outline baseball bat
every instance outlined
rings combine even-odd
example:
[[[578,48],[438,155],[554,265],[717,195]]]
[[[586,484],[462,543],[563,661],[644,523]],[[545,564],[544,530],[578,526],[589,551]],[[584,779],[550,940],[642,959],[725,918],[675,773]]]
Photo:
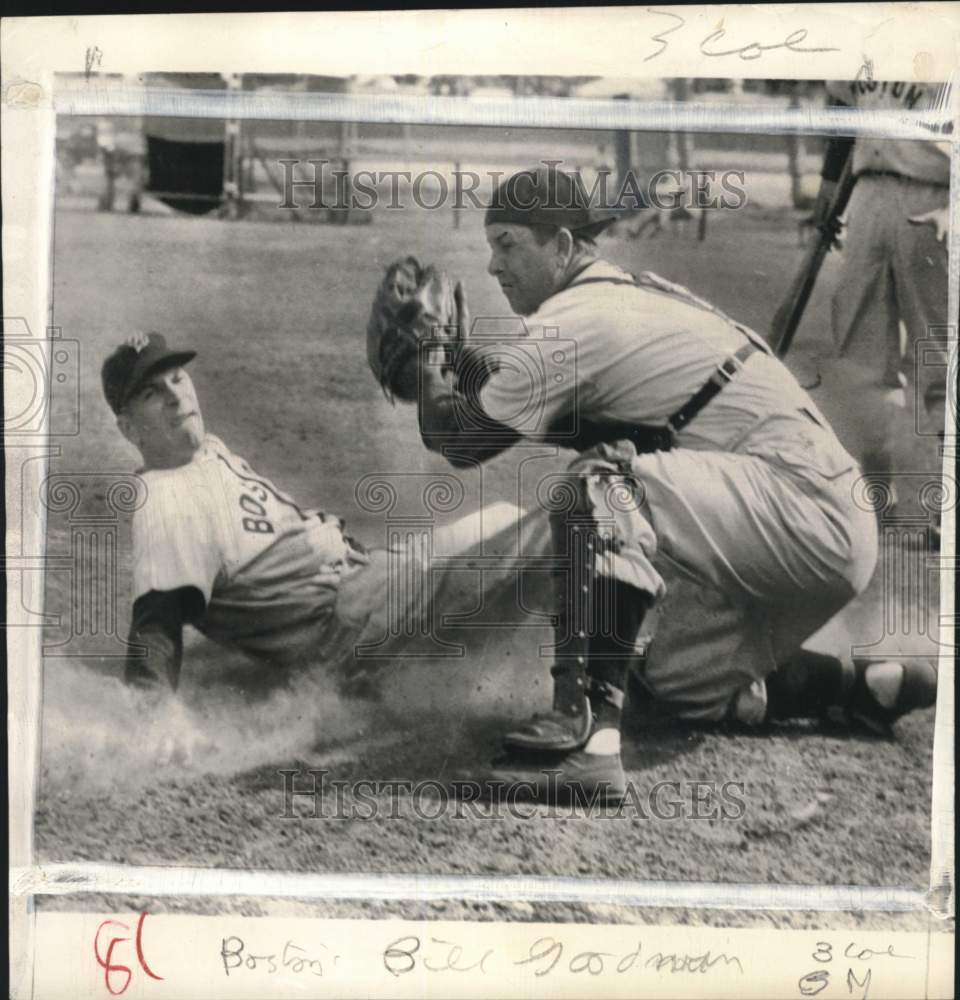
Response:
[[[852,170],[852,156],[848,156],[830,203],[825,223],[817,229],[817,237],[806,253],[796,276],[787,294],[774,315],[771,328],[771,340],[777,357],[783,357],[789,349],[799,325],[826,255],[830,250],[838,230],[837,221],[846,208],[856,180]]]

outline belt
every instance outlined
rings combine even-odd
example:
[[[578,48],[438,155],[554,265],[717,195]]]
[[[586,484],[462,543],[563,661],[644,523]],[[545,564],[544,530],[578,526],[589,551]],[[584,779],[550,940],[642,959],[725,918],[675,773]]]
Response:
[[[896,171],[868,169],[860,172],[857,176],[857,179],[864,178],[878,178],[887,177],[910,182],[916,184],[928,185],[947,188],[949,184],[913,176],[909,176]]]
[[[877,169],[866,169],[857,174],[857,178],[868,177],[888,177],[903,180],[911,180],[913,179],[897,171]]]

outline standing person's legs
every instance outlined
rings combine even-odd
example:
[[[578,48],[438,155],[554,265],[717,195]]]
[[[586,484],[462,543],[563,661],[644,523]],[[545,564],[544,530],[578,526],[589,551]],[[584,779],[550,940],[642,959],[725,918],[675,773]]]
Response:
[[[834,339],[842,359],[836,365],[845,387],[844,424],[855,439],[864,472],[887,483],[894,469],[894,447],[896,425],[903,416],[903,385],[902,362],[904,347],[893,269],[896,208],[892,201],[896,181],[890,178],[863,177],[858,180],[848,210],[849,219],[842,252],[843,267],[832,302],[831,316]]]
[[[949,193],[941,187],[904,180],[899,182],[896,207],[893,273],[900,315],[906,327],[909,344],[905,358],[905,369],[916,386],[918,397],[925,409],[931,432],[942,433],[944,426],[944,403],[946,394],[948,339],[948,258],[946,242],[937,241],[935,226],[928,224],[913,224],[909,217],[925,213],[946,203]]]

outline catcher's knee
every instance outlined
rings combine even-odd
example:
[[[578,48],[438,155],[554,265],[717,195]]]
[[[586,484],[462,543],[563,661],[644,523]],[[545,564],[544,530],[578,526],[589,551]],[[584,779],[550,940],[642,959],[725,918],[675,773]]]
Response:
[[[544,483],[546,495],[541,497],[548,511],[555,554],[561,556],[577,548],[572,539],[580,539],[580,547],[591,556],[597,575],[627,584],[656,598],[664,592],[663,582],[653,563],[657,546],[655,532],[643,509],[636,485],[618,468],[610,463],[578,461],[568,472],[552,477]]]

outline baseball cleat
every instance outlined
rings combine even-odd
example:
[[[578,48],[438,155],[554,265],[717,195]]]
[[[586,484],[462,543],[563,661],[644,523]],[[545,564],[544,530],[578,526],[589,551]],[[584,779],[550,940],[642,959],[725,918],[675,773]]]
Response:
[[[589,738],[592,726],[592,712],[588,699],[584,696],[580,704],[572,707],[572,712],[555,710],[536,714],[527,722],[505,734],[503,741],[506,750],[565,753],[581,749]]]
[[[890,739],[893,735],[892,724],[909,712],[935,705],[937,690],[937,672],[930,663],[922,660],[903,663],[858,660],[854,663],[855,679],[844,709],[845,718],[879,736]]]
[[[618,804],[626,796],[626,779],[619,754],[589,754],[582,751],[576,751],[565,755],[508,754],[494,760],[488,768],[464,775],[462,780],[480,790],[479,798],[486,800],[529,802],[545,805],[573,805]]]

